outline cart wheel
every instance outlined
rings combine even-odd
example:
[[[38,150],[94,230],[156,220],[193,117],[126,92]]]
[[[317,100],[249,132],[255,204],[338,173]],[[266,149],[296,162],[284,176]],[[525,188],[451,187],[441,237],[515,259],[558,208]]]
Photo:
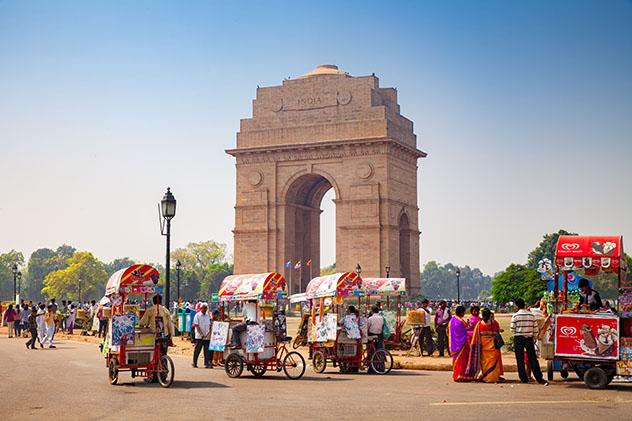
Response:
[[[562,370],[561,369],[560,374],[563,379],[567,379],[569,375],[569,372],[566,370]]]
[[[167,388],[171,386],[173,382],[174,378],[174,366],[173,362],[169,356],[165,355],[160,357],[159,367],[159,371],[157,374],[157,378],[159,383],[162,387]]]
[[[242,357],[235,353],[231,353],[226,359],[225,364],[225,371],[229,377],[234,378],[241,376],[244,367],[244,363]]]
[[[299,379],[303,376],[306,366],[305,361],[302,355],[297,352],[291,352],[283,359],[283,369],[287,377],[294,380]]]
[[[259,378],[263,377],[267,370],[267,365],[265,364],[256,364],[250,366],[250,370],[254,377]]]
[[[319,373],[323,373],[325,370],[327,365],[327,361],[326,357],[322,351],[317,351],[313,353],[312,362],[312,367],[314,372]]]
[[[606,387],[608,383],[608,377],[606,373],[602,368],[598,367],[591,367],[585,372],[584,377],[584,381],[587,386],[592,389],[602,389]]]
[[[391,354],[387,351],[383,349],[378,349],[372,354],[370,361],[370,368],[377,374],[386,374],[390,372],[393,366],[393,358]]]
[[[118,381],[119,377],[119,364],[115,357],[111,358],[109,363],[108,372],[109,380],[111,385],[116,385]]]
[[[554,375],[554,365],[553,361],[547,361],[547,380],[550,381],[548,382],[553,381]]]

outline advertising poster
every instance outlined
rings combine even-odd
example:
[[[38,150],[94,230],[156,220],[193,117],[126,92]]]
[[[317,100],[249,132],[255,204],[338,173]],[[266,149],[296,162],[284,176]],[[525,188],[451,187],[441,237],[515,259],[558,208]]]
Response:
[[[556,316],[555,322],[555,356],[590,358],[603,360],[608,359],[617,360],[619,353],[619,345],[618,318],[614,316],[601,316],[571,315],[564,314]]]
[[[247,329],[246,352],[251,353],[259,353],[264,351],[264,346],[265,326],[261,325],[248,325]]]
[[[212,325],[211,338],[210,337],[209,349],[213,351],[224,351],[225,346],[227,342],[228,336],[229,323],[227,322],[214,321]]]
[[[124,337],[127,345],[134,345],[134,329],[136,317],[134,313],[122,314],[112,316],[112,345],[121,345],[123,342]]]

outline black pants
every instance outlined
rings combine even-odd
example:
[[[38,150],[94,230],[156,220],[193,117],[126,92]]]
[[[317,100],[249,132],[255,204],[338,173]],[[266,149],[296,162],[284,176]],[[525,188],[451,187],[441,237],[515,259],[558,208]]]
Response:
[[[540,382],[544,381],[535,350],[533,337],[518,336],[514,336],[514,347],[518,372],[521,382],[526,383],[528,382],[529,378],[526,371],[524,360],[524,354],[526,350],[528,361],[536,381]]]
[[[444,356],[445,349],[448,348],[447,330],[447,326],[445,325],[441,325],[436,327],[437,332],[437,336],[438,348],[439,356]]]
[[[194,351],[193,360],[193,364],[197,365],[198,358],[201,350],[203,351],[204,359],[204,365],[207,366],[211,365],[210,359],[210,355],[209,346],[210,340],[196,339],[196,343]]]
[[[432,333],[430,326],[422,327],[420,336],[419,341],[420,339],[420,349],[426,351],[427,355],[431,355],[434,351],[434,347]]]
[[[35,345],[37,341],[38,334],[37,330],[30,330],[31,337],[28,342],[27,340],[26,346],[31,348],[34,349],[35,349]]]
[[[107,319],[101,319],[100,318],[99,323],[98,337],[104,337],[107,335],[108,321]]]

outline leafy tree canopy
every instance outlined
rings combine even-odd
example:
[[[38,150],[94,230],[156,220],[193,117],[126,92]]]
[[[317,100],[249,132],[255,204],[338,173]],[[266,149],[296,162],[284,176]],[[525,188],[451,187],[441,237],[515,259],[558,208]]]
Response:
[[[227,276],[233,273],[233,266],[227,262],[226,244],[210,240],[204,242],[190,243],[185,247],[174,250],[171,254],[172,263],[180,261],[182,268],[180,274],[180,295],[184,300],[197,298],[208,300],[212,292],[218,291],[221,281]],[[177,287],[177,273],[175,273],[175,264],[171,265],[171,290]],[[177,290],[172,296],[177,296]]]
[[[458,267],[451,263],[441,265],[435,261],[431,261],[426,263],[421,275],[421,284],[422,294],[431,299],[457,299],[457,285],[456,268]],[[462,300],[477,300],[482,290],[489,290],[491,287],[491,277],[482,273],[481,269],[469,267],[468,265],[460,267],[460,287]]]
[[[558,231],[559,232],[544,235],[542,240],[537,247],[530,252],[528,256],[527,265],[532,268],[536,268],[539,261],[544,258],[548,258],[553,260],[558,239],[560,235],[579,235],[562,229]]]
[[[67,261],[68,266],[63,269],[57,270],[48,274],[44,280],[44,287],[42,290],[42,294],[49,298],[68,299],[73,301],[91,299],[95,299],[102,295],[108,276],[103,264],[89,252],[77,252]]]
[[[13,292],[13,265],[17,264],[20,269],[24,264],[24,257],[22,253],[14,250],[9,251],[11,252],[0,254],[0,297],[3,299],[12,300],[14,299]]]

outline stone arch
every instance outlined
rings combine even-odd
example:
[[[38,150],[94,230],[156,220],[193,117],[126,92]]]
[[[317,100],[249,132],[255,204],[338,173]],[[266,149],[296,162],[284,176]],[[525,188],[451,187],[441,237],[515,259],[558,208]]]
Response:
[[[400,214],[398,220],[399,246],[399,260],[400,276],[406,278],[410,283],[411,277],[411,257],[410,238],[411,234],[410,221],[408,215],[404,209]]]

